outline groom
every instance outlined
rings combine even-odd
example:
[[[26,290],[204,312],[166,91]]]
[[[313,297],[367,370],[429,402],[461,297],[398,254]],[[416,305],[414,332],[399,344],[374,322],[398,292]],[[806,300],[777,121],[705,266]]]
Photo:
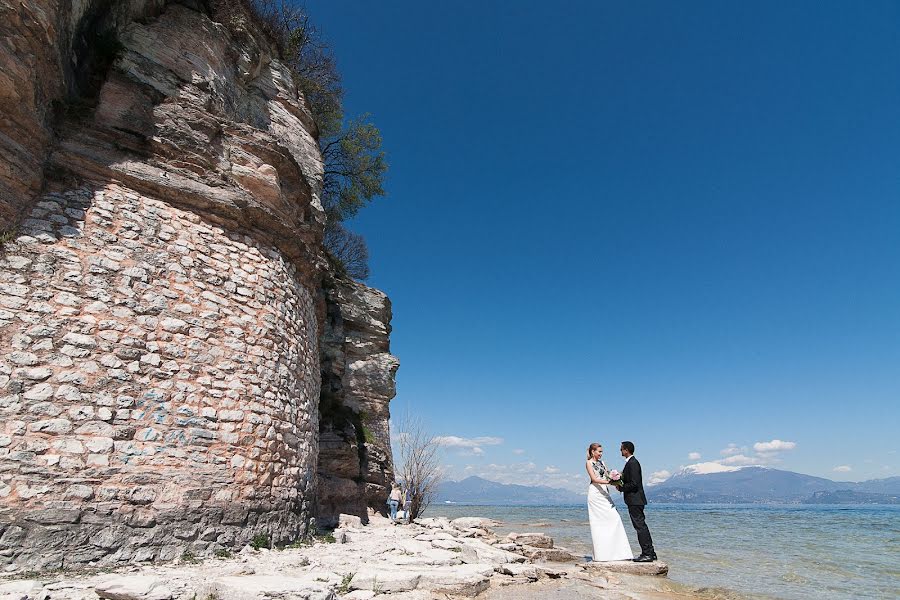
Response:
[[[626,460],[622,473],[623,484],[620,490],[624,495],[624,499],[641,547],[641,555],[633,560],[637,562],[651,562],[657,560],[649,529],[646,524],[644,514],[644,507],[647,503],[643,488],[641,466],[637,459],[633,456],[635,447],[631,441],[623,441],[620,448],[621,454]]]

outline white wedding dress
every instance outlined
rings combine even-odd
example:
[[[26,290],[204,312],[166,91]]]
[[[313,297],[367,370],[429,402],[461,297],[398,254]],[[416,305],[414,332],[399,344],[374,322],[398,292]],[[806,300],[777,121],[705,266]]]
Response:
[[[610,561],[631,560],[633,556],[621,518],[615,507],[607,485],[590,483],[588,490],[588,509],[590,526],[593,545],[593,561]],[[601,479],[606,478],[607,471],[603,462],[597,463],[592,461],[592,465],[595,471]]]

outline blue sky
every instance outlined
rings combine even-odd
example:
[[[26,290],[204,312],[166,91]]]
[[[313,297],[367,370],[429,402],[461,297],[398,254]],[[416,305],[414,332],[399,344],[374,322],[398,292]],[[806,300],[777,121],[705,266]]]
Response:
[[[443,455],[451,478],[477,474],[499,481],[585,488],[584,450],[591,441],[603,442],[614,460],[620,440],[633,439],[647,475],[696,463],[765,464],[846,481],[900,475],[897,442],[900,419],[900,57],[900,4],[893,2],[566,2],[372,2],[328,0],[306,5],[336,52],[350,114],[372,112],[389,154],[388,197],[375,201],[350,225],[370,242],[372,285],[388,292],[394,303],[392,350],[402,361],[392,411],[417,414],[448,444]]]

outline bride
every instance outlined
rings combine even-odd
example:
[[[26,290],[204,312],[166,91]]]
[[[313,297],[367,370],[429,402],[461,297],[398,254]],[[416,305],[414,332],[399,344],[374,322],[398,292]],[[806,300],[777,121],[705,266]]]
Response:
[[[586,467],[591,483],[588,489],[588,512],[593,545],[593,561],[633,560],[633,555],[622,522],[610,495],[608,487],[609,481],[608,477],[609,471],[601,459],[602,447],[599,443],[593,443],[588,447]]]

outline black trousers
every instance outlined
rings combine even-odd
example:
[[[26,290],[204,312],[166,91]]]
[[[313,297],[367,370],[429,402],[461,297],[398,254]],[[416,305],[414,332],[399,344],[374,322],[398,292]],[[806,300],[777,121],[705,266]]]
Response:
[[[644,511],[644,506],[640,505],[628,505],[629,514],[641,548],[642,554],[651,556],[656,554],[655,553],[650,532],[645,520]]]

